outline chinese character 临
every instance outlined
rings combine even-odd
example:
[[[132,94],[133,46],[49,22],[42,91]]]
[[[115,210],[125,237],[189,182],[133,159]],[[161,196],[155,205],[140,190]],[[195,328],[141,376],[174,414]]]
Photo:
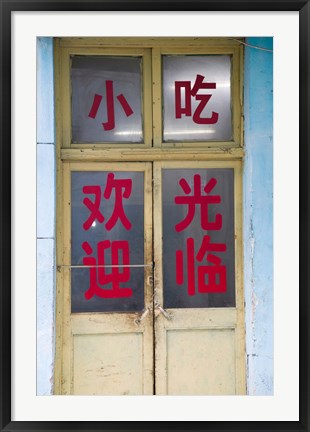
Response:
[[[110,130],[114,129],[115,125],[115,116],[114,101],[114,97],[113,80],[106,80],[106,95],[107,117],[107,121],[102,123],[104,130]],[[94,119],[96,117],[100,104],[102,100],[102,96],[98,94],[95,94],[92,106],[88,115],[89,117]],[[127,117],[133,114],[133,111],[123,94],[118,94],[117,98],[123,109]]]
[[[192,88],[191,85],[191,81],[175,81],[175,111],[177,119],[182,117],[182,115],[192,117],[192,103],[191,98],[194,97],[198,101],[200,101],[193,115],[193,121],[198,124],[213,124],[217,123],[219,115],[217,112],[212,112],[211,117],[201,117],[202,112],[212,96],[211,94],[198,94],[199,90],[204,89],[216,89],[216,83],[204,83],[203,81],[205,77],[202,75],[197,74],[195,82]],[[185,103],[182,107],[181,96],[181,89],[184,88],[184,95]]]
[[[109,231],[114,227],[119,219],[127,231],[130,230],[132,225],[125,213],[123,206],[123,198],[127,200],[130,196],[132,191],[132,179],[115,179],[114,173],[109,173],[107,177],[107,182],[103,196],[107,200],[111,198],[112,191],[114,190],[114,208],[111,217],[106,223],[105,228]],[[83,224],[84,230],[88,230],[96,220],[100,223],[103,223],[105,219],[103,215],[100,211],[101,197],[101,187],[98,185],[94,185],[90,186],[83,186],[83,194],[91,194],[95,196],[94,201],[92,201],[87,197],[84,198],[83,202],[86,207],[90,210],[90,214],[87,220]]]
[[[97,243],[97,257],[90,256],[94,251],[88,242],[83,242],[82,247],[88,256],[83,258],[83,263],[85,266],[89,266],[89,288],[84,294],[86,300],[90,300],[94,296],[102,298],[111,298],[132,297],[132,289],[127,287],[126,288],[120,287],[120,283],[128,282],[130,278],[130,270],[129,245],[127,241],[116,241],[104,240]],[[106,260],[105,256],[107,251],[109,251],[111,256],[111,271],[109,274],[105,266]],[[101,288],[108,284],[112,284],[112,289]],[[123,256],[121,261],[119,255]]]
[[[200,247],[196,256],[195,255],[195,246],[193,238],[188,238],[186,244],[186,258],[187,280],[187,285],[188,295],[192,296],[196,294],[196,275],[195,264],[196,260],[201,263],[206,254],[206,260],[209,264],[201,265],[197,267],[198,273],[198,293],[221,293],[226,292],[227,287],[226,274],[226,266],[221,264],[221,259],[215,255],[207,252],[222,252],[226,251],[226,244],[214,244],[210,243],[210,236],[204,236]],[[184,265],[183,250],[176,250],[176,283],[183,286],[184,280]]]
[[[188,207],[187,214],[184,220],[178,223],[175,227],[176,231],[179,232],[187,228],[191,223],[195,215],[196,205],[200,206],[200,217],[202,230],[220,230],[222,226],[222,215],[217,213],[213,222],[209,221],[209,205],[221,203],[221,195],[209,195],[218,182],[215,178],[211,178],[205,186],[203,191],[207,194],[202,196],[201,189],[201,176],[197,174],[194,177],[194,183],[193,192],[187,181],[183,177],[179,182],[180,185],[184,192],[188,196],[175,196],[175,203],[179,205],[187,205]],[[194,194],[190,195],[191,191]]]

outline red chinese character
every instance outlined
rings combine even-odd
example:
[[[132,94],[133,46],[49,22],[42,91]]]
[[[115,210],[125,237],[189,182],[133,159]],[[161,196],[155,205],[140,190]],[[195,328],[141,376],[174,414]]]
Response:
[[[109,231],[113,228],[119,219],[120,219],[126,229],[130,230],[132,226],[124,211],[123,204],[123,198],[129,199],[132,189],[132,179],[114,179],[114,173],[108,173],[107,180],[104,196],[106,199],[110,199],[113,189],[115,189],[115,199],[113,212],[105,227]],[[83,200],[84,205],[91,211],[90,215],[83,225],[84,230],[88,230],[97,219],[99,223],[103,223],[105,219],[100,211],[101,197],[101,186],[94,185],[90,186],[83,186],[83,194],[91,194],[95,195],[95,199],[93,203],[88,197]]]
[[[195,259],[199,262],[202,262],[204,256],[207,255],[206,261],[214,265],[206,265],[198,266],[198,293],[221,293],[226,292],[227,287],[226,278],[226,267],[221,264],[221,259],[213,254],[207,254],[207,253],[208,251],[215,252],[221,252],[226,251],[226,244],[210,244],[210,237],[206,235],[203,239],[201,246],[195,258],[195,254],[194,239],[189,237],[187,240],[187,283],[188,295],[193,296],[196,292]],[[177,284],[182,285],[184,282],[183,251],[179,250],[176,253],[176,280]],[[206,274],[208,278],[207,283],[205,279]]]
[[[107,115],[107,122],[102,123],[104,130],[110,130],[114,129],[115,125],[115,118],[114,99],[113,80],[106,80],[106,93]],[[88,115],[89,117],[94,119],[96,116],[102,99],[102,95],[95,94],[92,106],[90,111]],[[118,94],[117,98],[121,105],[127,117],[128,117],[134,113],[123,94]]]
[[[104,219],[104,217],[100,211],[99,209],[101,201],[101,190],[100,186],[95,185],[93,186],[84,186],[83,189],[83,193],[86,194],[94,194],[95,196],[95,201],[93,202],[88,198],[84,198],[83,202],[86,207],[91,211],[91,213],[89,217],[83,224],[83,226],[84,230],[88,230],[96,219],[101,223],[103,223]]]
[[[132,179],[114,179],[114,173],[108,173],[106,188],[103,196],[107,199],[111,197],[112,189],[115,189],[115,196],[114,209],[112,214],[110,218],[105,227],[108,231],[112,229],[115,225],[118,219],[120,219],[124,226],[126,230],[130,230],[132,225],[125,214],[123,207],[123,203],[122,199],[124,198],[128,199],[130,197],[132,189]]]
[[[129,246],[127,241],[115,241],[105,240],[97,243],[97,258],[92,256],[84,257],[82,262],[86,266],[93,266],[89,268],[90,284],[88,289],[84,294],[86,300],[88,300],[95,296],[102,298],[115,298],[128,297],[132,296],[132,288],[121,288],[119,283],[126,282],[130,279],[130,267],[122,267],[130,265],[129,254]],[[111,267],[111,273],[106,273],[105,262],[105,254],[107,249],[111,249],[111,262],[113,267]],[[94,251],[87,241],[82,244],[82,246],[87,255],[91,255]],[[104,289],[100,287],[110,283],[112,284],[112,289]],[[122,256],[122,262],[119,261],[119,251]]]
[[[193,220],[195,213],[196,205],[200,205],[201,225],[202,229],[207,230],[220,230],[222,226],[222,215],[216,214],[214,223],[209,221],[208,210],[209,204],[216,204],[221,203],[221,197],[218,195],[209,195],[209,194],[218,182],[215,178],[211,178],[204,188],[204,192],[208,195],[202,195],[201,190],[201,176],[197,174],[194,177],[194,194],[190,196],[175,196],[175,204],[186,204],[188,207],[188,213],[184,220],[178,223],[175,227],[176,231],[179,232],[187,228]],[[192,191],[187,181],[183,178],[178,182],[186,195],[189,195]]]
[[[193,87],[191,89],[191,81],[175,81],[175,104],[176,118],[181,118],[183,114],[190,117],[192,114],[191,97],[195,97],[196,100],[200,101],[194,113],[193,117],[193,121],[198,124],[213,124],[217,123],[219,117],[218,113],[212,111],[211,117],[205,118],[201,117],[202,112],[212,96],[211,94],[197,94],[200,89],[216,89],[216,83],[203,83],[205,76],[197,74],[195,82]],[[184,88],[185,98],[185,105],[186,106],[182,107],[181,98],[181,89]]]

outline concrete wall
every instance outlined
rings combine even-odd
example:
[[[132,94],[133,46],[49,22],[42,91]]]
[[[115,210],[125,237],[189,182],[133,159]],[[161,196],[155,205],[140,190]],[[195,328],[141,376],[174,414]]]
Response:
[[[244,174],[243,182],[244,186],[244,252],[246,319],[247,378],[248,394],[253,395],[273,395],[273,137],[273,60],[271,52],[249,47],[245,47],[244,95],[244,125],[245,147]],[[246,38],[248,44],[272,50],[272,38]]]
[[[52,394],[54,346],[54,316],[55,294],[55,278],[54,274],[55,264],[55,149],[53,71],[53,38],[37,38],[37,45],[37,395],[48,395]]]
[[[273,393],[273,273],[272,263],[273,257],[272,232],[273,213],[272,206],[272,168],[273,164],[272,129],[272,52],[245,47],[245,148],[246,154],[244,166],[244,250],[246,325],[246,347],[248,375],[247,379],[248,395],[268,395]],[[49,395],[53,393],[52,383],[53,377],[55,285],[55,143],[53,87],[53,38],[38,38],[37,47],[37,205],[37,395]],[[272,50],[272,38],[247,38],[247,43]]]

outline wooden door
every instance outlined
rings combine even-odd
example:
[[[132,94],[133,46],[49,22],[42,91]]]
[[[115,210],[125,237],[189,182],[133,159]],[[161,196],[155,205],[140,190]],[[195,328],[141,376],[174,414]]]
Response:
[[[152,297],[152,275],[153,271],[152,248],[152,224],[151,163],[63,163],[63,213],[62,227],[63,247],[62,263],[58,268],[58,316],[57,353],[55,390],[57,394],[98,395],[112,395],[153,394],[154,379],[153,366],[153,317],[149,307]]]
[[[155,298],[155,390],[158,395],[231,395],[245,393],[245,355],[242,274],[242,257],[241,162],[234,161],[224,162],[156,162],[154,173]]]
[[[242,47],[238,41],[221,38],[62,38],[56,41],[55,59],[57,125],[57,189],[59,193],[57,217],[57,278],[55,394],[164,394],[245,394],[245,358],[242,268],[242,214],[241,167],[243,155],[242,112]],[[113,216],[113,201],[118,195],[117,214]]]
[[[65,394],[118,395],[166,394],[175,395],[229,395],[245,393],[245,363],[241,236],[241,163],[237,161],[187,162],[167,162],[154,162],[154,177],[152,182],[152,163],[65,163],[63,171],[63,228],[64,244],[70,246],[63,249],[63,265],[58,269],[62,279],[62,294],[58,292],[62,330],[58,335],[57,393]],[[85,299],[89,294],[91,275],[99,272],[100,266],[104,267],[103,277],[109,278],[115,268],[120,290],[131,288],[133,283],[142,290],[136,304],[131,302],[131,297],[121,297],[121,304],[108,298],[90,305]],[[131,256],[129,264],[124,258],[124,251],[116,251],[120,262],[107,261],[103,264],[93,247],[104,238],[110,242],[111,250],[113,241],[129,240]],[[132,196],[121,182],[124,208],[119,220],[114,220],[115,226],[124,224],[128,227],[114,234],[111,223],[115,201],[108,207],[107,198],[116,198],[116,181],[131,180]],[[96,187],[104,202],[96,205],[96,192],[88,186]],[[154,234],[155,290],[153,291],[153,226]],[[114,197],[108,189],[109,176],[114,182]],[[106,288],[102,286],[94,290],[94,297],[101,295]],[[123,277],[126,266],[130,268],[133,279]],[[79,281],[83,281],[82,297],[75,299],[80,288]],[[129,224],[136,226],[131,242]],[[93,224],[98,226],[92,239]],[[84,261],[85,256],[98,261]],[[154,200],[154,212],[152,208],[152,191]],[[92,250],[85,248],[87,242]],[[213,273],[207,273],[214,267]]]

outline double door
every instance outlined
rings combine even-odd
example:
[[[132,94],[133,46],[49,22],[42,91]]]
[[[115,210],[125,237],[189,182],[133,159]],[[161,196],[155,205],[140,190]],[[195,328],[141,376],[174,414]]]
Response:
[[[55,390],[60,394],[95,395],[227,395],[245,394],[245,362],[242,272],[242,256],[241,161],[210,161],[188,162],[154,161],[152,162],[89,163],[64,162],[62,177],[63,184],[60,262],[58,266],[56,371]]]

